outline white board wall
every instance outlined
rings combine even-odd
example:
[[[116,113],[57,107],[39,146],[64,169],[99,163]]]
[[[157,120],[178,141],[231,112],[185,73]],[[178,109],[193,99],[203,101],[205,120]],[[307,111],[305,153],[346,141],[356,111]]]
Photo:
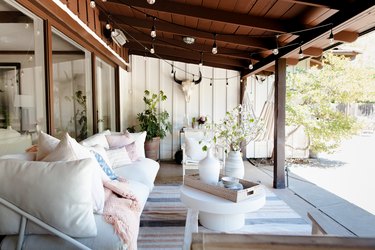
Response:
[[[184,95],[179,84],[174,81],[171,72],[173,63],[177,79],[192,79],[193,73],[196,80],[199,74],[199,69],[198,65],[190,64],[179,62],[166,61],[158,59],[132,55],[130,58],[130,70],[121,72],[120,77],[121,129],[122,131],[131,126],[139,124],[136,118],[137,114],[143,111],[145,107],[143,100],[144,92],[147,89],[153,92],[157,92],[162,89],[167,96],[167,101],[162,103],[161,108],[166,110],[169,114],[173,129],[172,133],[161,141],[160,159],[173,159],[175,153],[180,147],[180,131],[188,119],[191,125],[191,119],[200,115],[207,115],[211,121],[217,122],[222,119],[227,111],[232,109],[239,104],[240,98],[240,73],[236,71],[203,66],[202,71],[203,78],[200,84],[194,86],[190,101],[186,106]],[[209,85],[212,80],[212,86]]]

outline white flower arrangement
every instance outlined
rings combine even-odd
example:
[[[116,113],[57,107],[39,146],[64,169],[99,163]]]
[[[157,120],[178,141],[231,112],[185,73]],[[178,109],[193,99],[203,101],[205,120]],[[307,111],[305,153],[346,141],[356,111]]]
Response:
[[[213,139],[214,143],[225,144],[227,149],[234,151],[239,151],[241,147],[247,145],[250,141],[254,140],[263,129],[263,124],[261,120],[257,119],[251,109],[247,109],[240,104],[231,111],[228,111],[225,116],[223,120],[216,124],[210,124],[210,128],[213,132]]]

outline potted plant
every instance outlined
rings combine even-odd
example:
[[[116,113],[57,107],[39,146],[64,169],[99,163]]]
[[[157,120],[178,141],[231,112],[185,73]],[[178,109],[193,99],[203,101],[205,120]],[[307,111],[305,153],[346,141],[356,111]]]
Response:
[[[151,159],[158,160],[159,158],[160,139],[166,138],[167,132],[172,132],[172,126],[169,120],[169,115],[167,111],[158,111],[158,105],[159,103],[167,100],[167,97],[161,89],[158,94],[152,93],[148,90],[145,90],[143,100],[147,108],[141,113],[137,113],[137,120],[139,121],[139,125],[142,131],[146,131],[147,133],[145,145],[145,149],[146,157]]]

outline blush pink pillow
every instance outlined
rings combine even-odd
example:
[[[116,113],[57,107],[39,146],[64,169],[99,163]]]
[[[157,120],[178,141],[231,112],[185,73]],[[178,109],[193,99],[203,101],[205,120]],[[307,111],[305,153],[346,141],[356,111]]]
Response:
[[[126,135],[122,134],[116,134],[114,135],[106,135],[107,143],[108,141],[109,147],[110,149],[123,147],[134,142],[134,139]]]
[[[128,154],[130,159],[132,160],[130,161],[136,161],[139,157],[137,150],[137,148],[135,142],[135,141],[127,145],[125,145],[125,148]]]

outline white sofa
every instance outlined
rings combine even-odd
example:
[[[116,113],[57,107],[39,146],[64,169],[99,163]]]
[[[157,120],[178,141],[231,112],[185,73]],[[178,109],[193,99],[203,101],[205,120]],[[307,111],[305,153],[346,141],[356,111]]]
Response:
[[[118,166],[113,169],[116,175],[123,177],[129,182],[130,189],[138,199],[142,211],[153,186],[159,167],[159,163],[153,160],[144,157],[144,155],[129,164]],[[127,245],[122,243],[120,239],[115,232],[113,226],[107,223],[101,214],[94,214],[94,217],[97,230],[97,234],[92,237],[72,237],[76,240],[91,249],[127,249]],[[23,241],[22,249],[52,249],[56,250],[61,249],[78,249],[71,243],[50,233],[44,234],[27,233],[35,232],[35,228],[39,226],[29,221],[26,226],[25,237]],[[0,244],[0,250],[17,249],[18,235],[6,235]],[[37,154],[33,153],[23,153],[21,154],[9,155],[0,157],[0,169],[5,163],[6,159],[35,160]],[[107,143],[103,138],[111,132],[106,132],[95,135],[80,143],[87,147]],[[0,202],[0,221],[7,223],[6,218],[9,218],[8,214],[3,212],[8,208],[3,208]],[[136,139],[141,136],[135,143],[143,146],[144,141],[143,136],[134,134]],[[1,236],[1,225],[0,227],[0,238]],[[0,184],[2,182],[0,174]],[[48,203],[44,205],[48,208]],[[63,178],[61,181],[64,182]],[[1,198],[1,190],[0,197]]]

